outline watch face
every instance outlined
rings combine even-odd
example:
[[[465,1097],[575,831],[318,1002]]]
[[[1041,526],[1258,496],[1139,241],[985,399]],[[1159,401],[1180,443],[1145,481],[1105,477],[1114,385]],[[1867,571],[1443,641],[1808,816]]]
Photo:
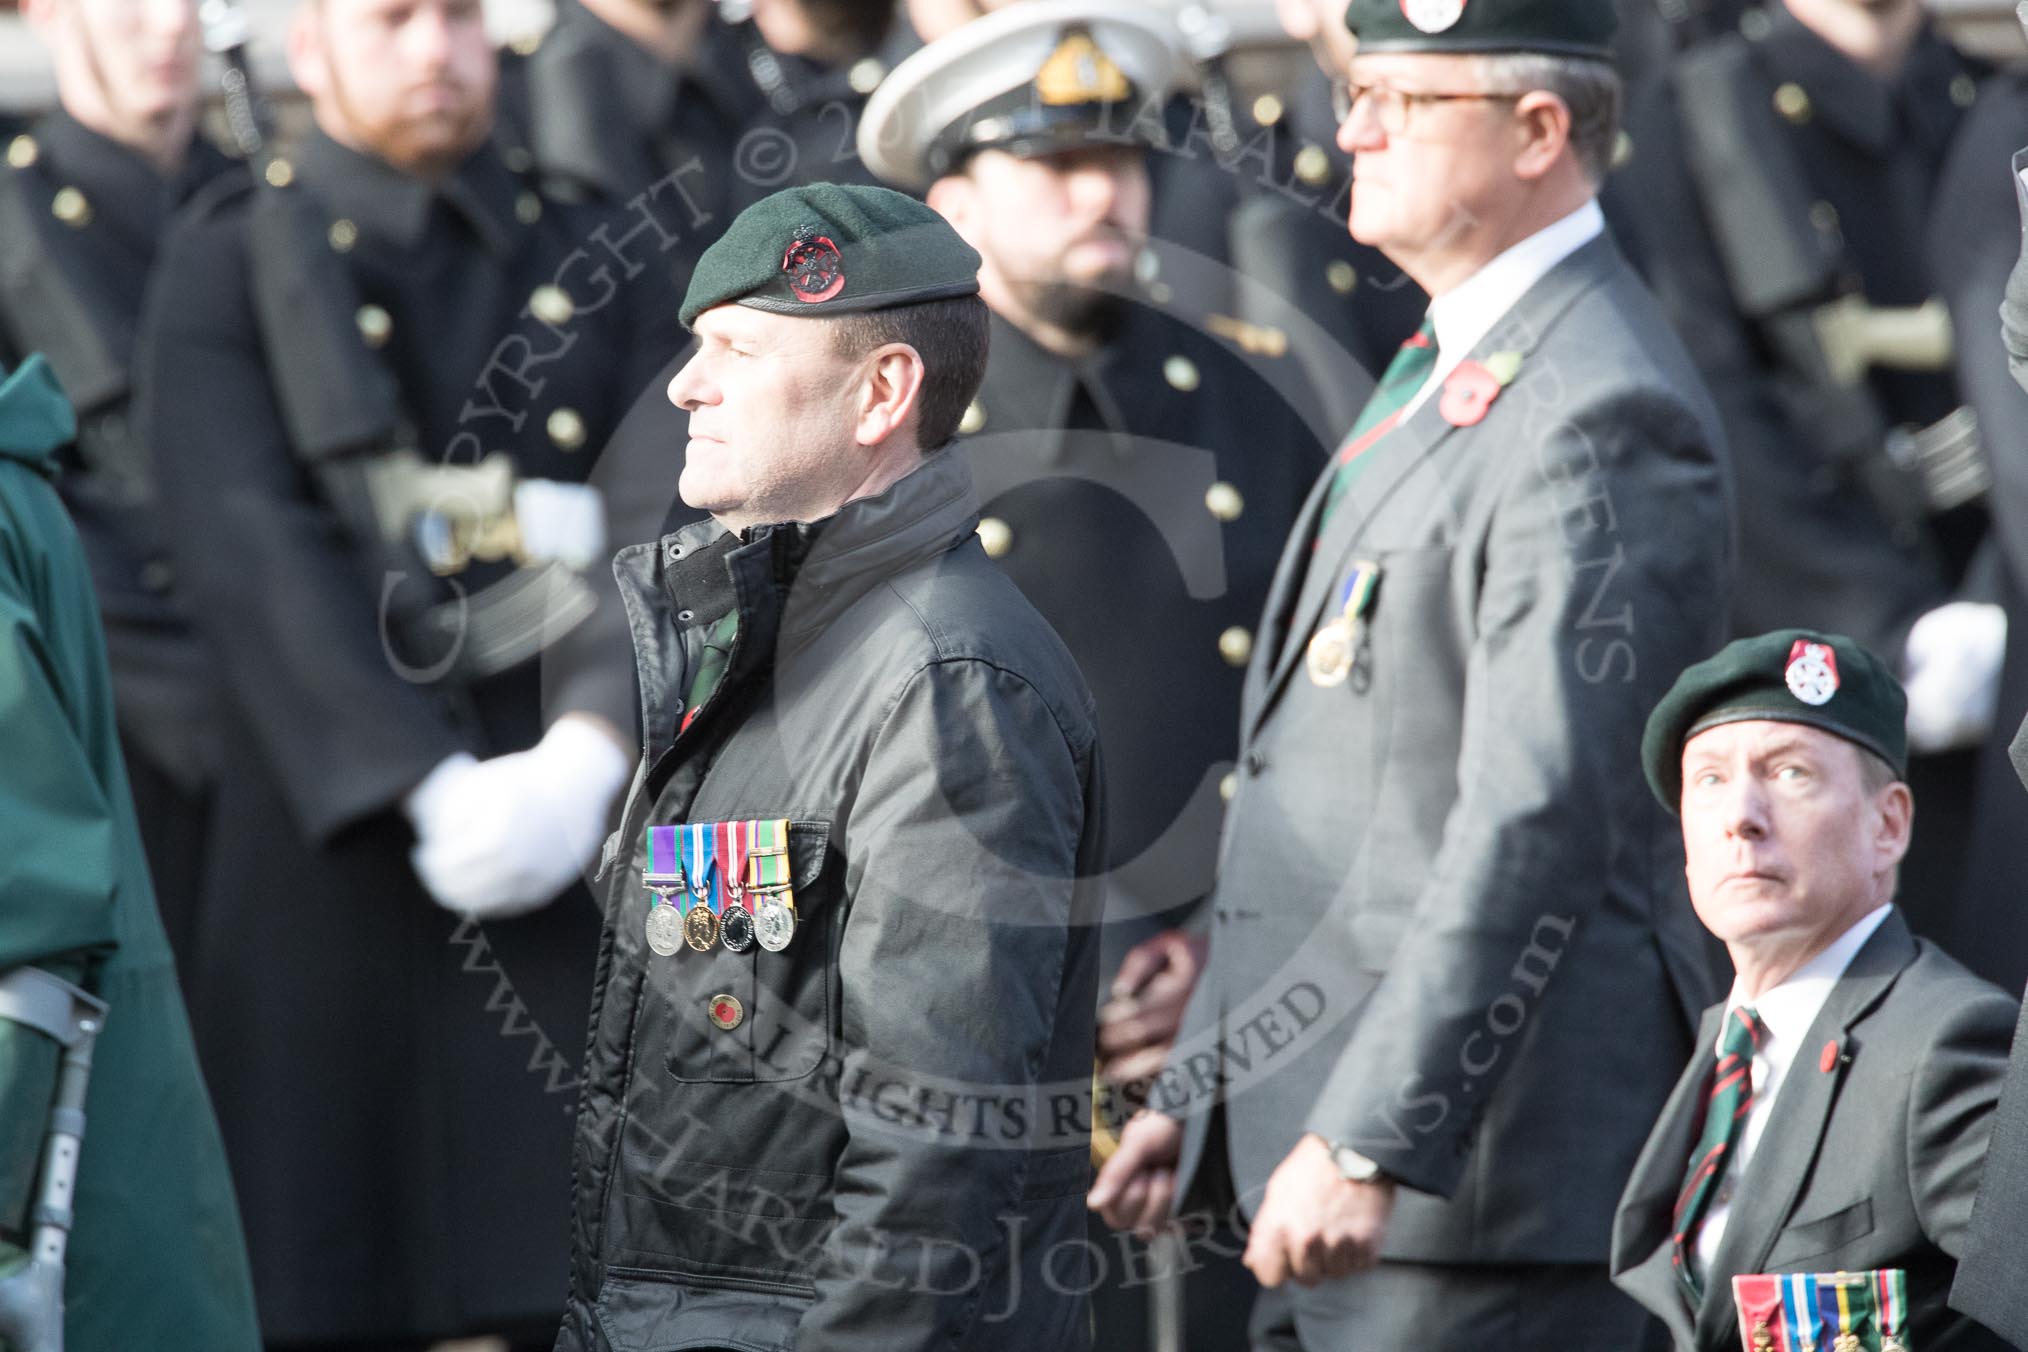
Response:
[[[1379,1165],[1349,1147],[1333,1145],[1331,1154],[1334,1162],[1341,1173],[1349,1182],[1369,1182],[1379,1175]]]

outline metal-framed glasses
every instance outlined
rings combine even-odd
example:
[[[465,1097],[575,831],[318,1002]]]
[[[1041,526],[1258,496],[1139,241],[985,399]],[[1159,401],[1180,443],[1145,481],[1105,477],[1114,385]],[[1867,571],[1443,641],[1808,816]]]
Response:
[[[1427,104],[1470,101],[1514,101],[1524,96],[1519,92],[1464,91],[1460,92],[1426,91],[1405,91],[1380,83],[1357,83],[1340,78],[1332,80],[1333,111],[1340,126],[1348,121],[1357,107],[1368,99],[1373,100],[1373,110],[1383,131],[1390,135],[1401,134],[1406,130],[1413,108]]]

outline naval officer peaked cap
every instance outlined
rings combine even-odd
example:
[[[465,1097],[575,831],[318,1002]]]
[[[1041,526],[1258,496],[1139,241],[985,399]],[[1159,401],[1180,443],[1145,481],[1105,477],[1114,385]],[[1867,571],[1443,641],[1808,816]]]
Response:
[[[1162,101],[1196,77],[1181,34],[1163,7],[1119,0],[1025,0],[976,19],[917,51],[895,68],[869,99],[859,126],[857,147],[863,163],[882,181],[919,193],[938,177],[961,171],[969,155],[992,148],[1028,158],[1091,145],[1139,143],[1153,136]]]

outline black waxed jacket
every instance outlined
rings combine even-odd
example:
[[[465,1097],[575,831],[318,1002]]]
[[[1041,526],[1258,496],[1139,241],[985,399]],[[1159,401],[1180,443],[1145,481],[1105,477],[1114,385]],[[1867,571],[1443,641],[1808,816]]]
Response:
[[[883,495],[851,503],[819,526],[767,526],[737,536],[710,522],[622,552],[616,563],[639,665],[645,745],[641,769],[601,868],[606,910],[577,1139],[571,1293],[558,1351],[1085,1348],[1093,1259],[1084,1246],[1098,898],[1102,788],[1092,700],[1068,652],[974,540],[978,509],[964,460],[936,453]],[[644,833],[651,824],[787,818],[798,930],[786,950],[651,952],[645,941]],[[708,630],[736,604],[740,618],[726,676],[684,729],[682,701]]]

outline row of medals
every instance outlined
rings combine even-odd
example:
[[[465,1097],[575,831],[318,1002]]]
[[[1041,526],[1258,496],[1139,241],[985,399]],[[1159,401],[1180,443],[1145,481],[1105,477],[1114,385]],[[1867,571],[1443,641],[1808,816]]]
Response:
[[[685,945],[698,952],[707,952],[719,944],[736,953],[749,951],[756,942],[766,951],[779,952],[789,947],[796,925],[793,903],[787,888],[756,892],[753,913],[746,911],[740,891],[733,891],[723,919],[699,896],[688,911],[681,911],[673,898],[682,884],[673,885],[659,885],[652,888],[659,898],[650,908],[645,927],[648,947],[659,956],[674,956]]]

